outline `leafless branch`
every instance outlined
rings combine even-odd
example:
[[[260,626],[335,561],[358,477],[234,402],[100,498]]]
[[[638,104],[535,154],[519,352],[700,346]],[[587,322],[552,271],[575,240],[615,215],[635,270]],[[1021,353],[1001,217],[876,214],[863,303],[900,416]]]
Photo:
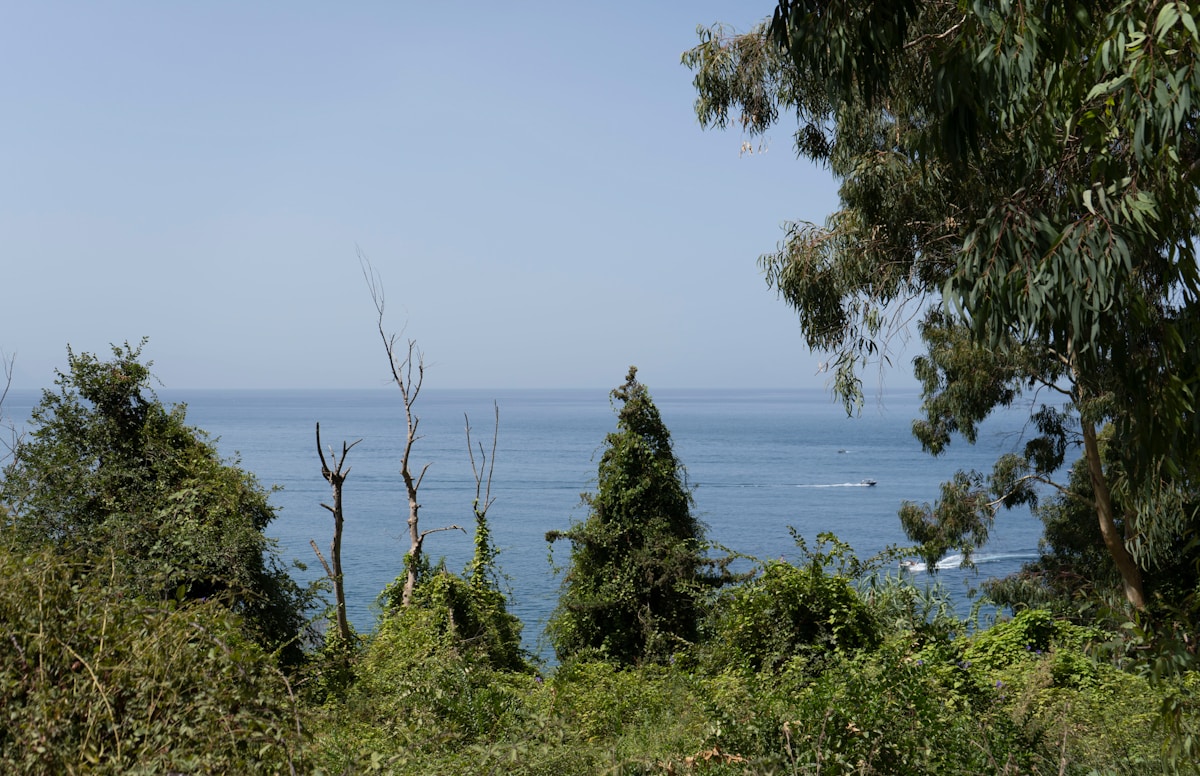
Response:
[[[0,456],[0,463],[15,456],[21,437],[15,424],[11,421],[4,421],[4,403],[7,398],[12,384],[15,355],[10,357],[0,350],[0,366],[3,370],[4,375],[3,386],[0,390],[0,424],[8,434],[8,438],[3,443],[5,450]]]
[[[333,505],[321,503],[334,517],[334,529],[331,547],[332,566],[326,563],[314,541],[309,540],[334,584],[338,630],[343,641],[348,644],[352,638],[347,615],[341,552],[344,523],[343,500],[343,485],[350,471],[349,467],[342,470],[349,451],[362,441],[361,439],[349,444],[344,442],[340,456],[335,456],[331,447],[330,454],[335,466],[330,468],[322,448],[319,422],[316,422],[316,443],[321,465],[322,476],[331,485]]]
[[[1094,507],[1094,501],[1088,499],[1077,492],[1041,474],[1029,474],[1018,478],[1011,489],[998,499],[987,502],[986,506],[994,511],[1000,507],[1008,496],[1016,492],[1021,484],[1028,482],[1036,482],[1053,488],[1066,497],[1070,498],[1090,507]]]
[[[432,529],[428,529],[420,533],[420,539],[423,541],[425,537],[431,534],[439,532],[455,530],[462,531],[465,535],[466,531],[463,527],[456,524],[452,524],[450,525]]]
[[[410,339],[402,355],[397,343],[397,335],[387,333],[384,324],[385,300],[381,279],[365,254],[359,249],[358,254],[361,268],[377,313],[377,329],[389,363],[392,380],[400,391],[404,407],[406,426],[406,436],[402,451],[400,472],[407,492],[409,511],[407,522],[410,544],[406,557],[406,577],[401,600],[403,606],[409,606],[416,585],[424,538],[430,533],[442,530],[451,530],[457,526],[421,532],[419,526],[419,513],[421,506],[417,495],[430,464],[426,463],[414,477],[412,470],[412,448],[420,436],[418,432],[420,421],[413,408],[423,386],[424,372],[423,356],[415,341]]]
[[[322,552],[320,550],[315,540],[310,539],[310,545],[313,549],[325,571],[330,580],[334,578],[334,574]]]
[[[498,441],[499,411],[498,404],[494,403],[495,425],[490,459],[485,453],[482,443],[478,445],[480,452],[480,463],[477,467],[473,449],[469,419],[464,412],[468,452],[475,483],[475,511],[478,517],[483,517],[494,501],[490,494],[494,473],[495,455]],[[483,467],[487,468],[485,481]]]
[[[904,45],[905,49],[912,48],[932,40],[942,40],[950,36],[960,29],[968,18],[964,15],[957,23],[940,33],[923,35],[915,39]]]

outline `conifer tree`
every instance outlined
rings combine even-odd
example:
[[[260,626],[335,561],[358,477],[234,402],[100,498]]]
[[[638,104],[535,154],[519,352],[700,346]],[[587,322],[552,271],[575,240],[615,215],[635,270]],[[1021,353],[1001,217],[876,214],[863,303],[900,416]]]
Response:
[[[683,466],[673,452],[670,435],[645,386],[636,380],[636,367],[630,368],[625,384],[611,392],[614,406],[619,402],[617,431],[609,434],[598,468],[596,493],[582,495],[590,515],[567,531],[550,531],[546,540],[568,539],[573,546],[558,605],[550,620],[548,631],[559,659],[590,654],[623,663],[635,663],[667,655],[676,645],[695,639],[701,592],[722,578],[711,571],[712,562],[704,558],[704,526],[692,515],[692,498]]]

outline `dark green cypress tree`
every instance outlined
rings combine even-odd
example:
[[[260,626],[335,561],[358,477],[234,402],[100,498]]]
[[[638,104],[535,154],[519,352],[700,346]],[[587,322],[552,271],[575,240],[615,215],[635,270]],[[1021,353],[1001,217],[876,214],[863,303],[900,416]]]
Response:
[[[614,406],[619,402],[617,431],[609,434],[599,465],[596,493],[582,495],[590,516],[567,531],[549,531],[546,540],[568,539],[573,547],[557,608],[550,618],[548,632],[559,659],[590,655],[629,664],[665,657],[680,645],[695,640],[703,590],[724,578],[712,571],[713,563],[705,557],[704,527],[692,514],[692,498],[684,469],[672,450],[670,435],[645,386],[636,380],[636,367],[631,367],[624,385],[611,392]]]

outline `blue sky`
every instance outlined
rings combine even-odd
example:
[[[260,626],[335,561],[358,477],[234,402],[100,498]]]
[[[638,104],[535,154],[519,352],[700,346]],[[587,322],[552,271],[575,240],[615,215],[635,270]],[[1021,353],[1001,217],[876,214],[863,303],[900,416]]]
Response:
[[[16,359],[15,386],[46,387],[65,362],[65,348],[107,353],[109,343],[151,338],[145,352],[167,388],[378,387],[388,374],[356,250],[371,257],[387,293],[386,327],[416,339],[426,355],[427,385],[452,388],[605,387],[618,384],[632,363],[651,387],[812,387],[826,381],[802,341],[794,315],[765,285],[755,259],[776,245],[786,220],[822,221],[836,206],[836,186],[827,173],[795,158],[786,125],[771,134],[765,152],[746,156],[737,132],[701,131],[693,112],[694,90],[679,55],[696,43],[696,27],[722,21],[744,30],[770,11],[771,3],[597,3],[215,2],[8,3],[0,29],[0,248],[3,258],[0,349]]]

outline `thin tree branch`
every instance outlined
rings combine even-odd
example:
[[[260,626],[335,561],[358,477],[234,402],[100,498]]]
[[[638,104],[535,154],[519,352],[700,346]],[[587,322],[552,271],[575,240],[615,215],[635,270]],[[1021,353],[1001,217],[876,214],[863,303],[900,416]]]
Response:
[[[310,539],[310,545],[314,551],[326,572],[327,576],[331,579],[335,578],[333,572],[324,556],[320,550],[315,540]]]

